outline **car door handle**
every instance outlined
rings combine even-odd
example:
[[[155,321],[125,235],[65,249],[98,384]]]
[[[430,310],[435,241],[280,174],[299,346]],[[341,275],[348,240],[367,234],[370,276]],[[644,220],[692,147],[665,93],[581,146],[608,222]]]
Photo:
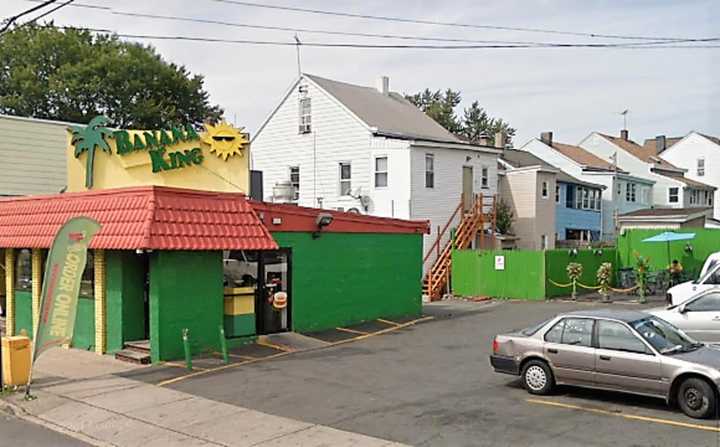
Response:
[[[600,360],[609,361],[611,360],[611,357],[610,356],[600,355],[599,358]]]
[[[712,321],[720,322],[720,316],[716,316],[712,318]]]
[[[556,349],[548,348],[548,353],[555,354],[559,353],[558,352],[558,350]]]

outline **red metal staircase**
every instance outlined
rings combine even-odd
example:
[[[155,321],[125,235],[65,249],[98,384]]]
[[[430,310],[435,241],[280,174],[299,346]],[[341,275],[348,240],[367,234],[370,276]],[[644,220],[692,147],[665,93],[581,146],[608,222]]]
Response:
[[[494,240],[496,225],[496,196],[486,197],[481,194],[473,194],[473,198],[462,197],[460,202],[443,228],[438,227],[437,237],[423,258],[423,267],[430,259],[432,264],[423,278],[423,294],[429,297],[431,301],[439,300],[447,292],[451,271],[451,256],[453,248],[458,249],[469,248],[479,233],[483,239],[486,235],[485,230],[489,230],[488,240]],[[454,239],[447,230],[452,230],[455,223]],[[485,248],[482,242],[478,248]]]

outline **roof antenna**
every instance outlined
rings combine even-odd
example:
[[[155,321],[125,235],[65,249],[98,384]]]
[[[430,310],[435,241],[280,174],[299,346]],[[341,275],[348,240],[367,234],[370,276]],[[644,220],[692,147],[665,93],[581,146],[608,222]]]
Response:
[[[623,130],[627,130],[627,114],[629,113],[629,109],[625,109],[624,111],[619,114],[623,116]]]
[[[296,44],[297,67],[298,78],[302,76],[300,57],[300,47],[302,43],[301,42],[297,34],[297,32],[294,36],[294,37]]]

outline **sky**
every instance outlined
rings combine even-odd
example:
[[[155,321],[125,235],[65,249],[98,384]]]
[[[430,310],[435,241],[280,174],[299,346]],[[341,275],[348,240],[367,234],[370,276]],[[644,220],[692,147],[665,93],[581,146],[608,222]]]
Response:
[[[630,137],[638,141],[658,135],[681,136],[692,130],[720,136],[720,48],[559,48],[443,50],[401,49],[350,49],[301,47],[301,67],[304,72],[355,84],[373,86],[381,75],[389,76],[391,90],[403,93],[450,88],[461,91],[464,108],[476,99],[491,115],[507,121],[518,130],[514,141],[517,148],[543,131],[554,131],[554,140],[574,144],[594,130],[616,135],[624,124],[620,112],[627,108]],[[719,37],[720,2],[715,0],[659,1],[542,0],[468,1],[402,1],[256,0],[256,3],[445,22],[603,34],[692,38]],[[266,9],[213,0],[122,1],[76,0],[74,4],[104,6],[111,9],[96,9],[66,6],[51,15],[57,25],[107,29],[119,33],[207,37],[240,40],[293,41],[294,32],[257,29],[124,16],[116,13],[136,13],[194,18],[245,24],[361,33],[392,34],[455,39],[578,43],[626,43],[630,41],[555,34],[404,23]],[[129,39],[153,45],[165,60],[186,66],[192,73],[202,74],[212,102],[224,108],[226,118],[254,134],[298,75],[295,46],[261,46],[242,44]],[[434,43],[316,34],[305,31],[297,33],[302,42],[403,43]],[[1,0],[0,17],[9,17],[38,4],[28,0]]]

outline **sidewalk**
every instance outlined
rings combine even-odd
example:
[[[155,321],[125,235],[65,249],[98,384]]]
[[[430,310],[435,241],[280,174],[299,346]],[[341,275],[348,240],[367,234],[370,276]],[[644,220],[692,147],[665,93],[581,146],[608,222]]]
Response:
[[[32,392],[38,399],[24,402],[22,392],[0,401],[0,406],[6,405],[19,416],[92,444],[102,446],[238,446],[377,447],[402,446],[393,442],[323,426],[271,415],[250,409],[218,402],[116,376],[117,374],[144,367],[119,362],[108,356],[99,356],[90,352],[75,350],[54,349],[45,353],[36,363],[35,380]]]

